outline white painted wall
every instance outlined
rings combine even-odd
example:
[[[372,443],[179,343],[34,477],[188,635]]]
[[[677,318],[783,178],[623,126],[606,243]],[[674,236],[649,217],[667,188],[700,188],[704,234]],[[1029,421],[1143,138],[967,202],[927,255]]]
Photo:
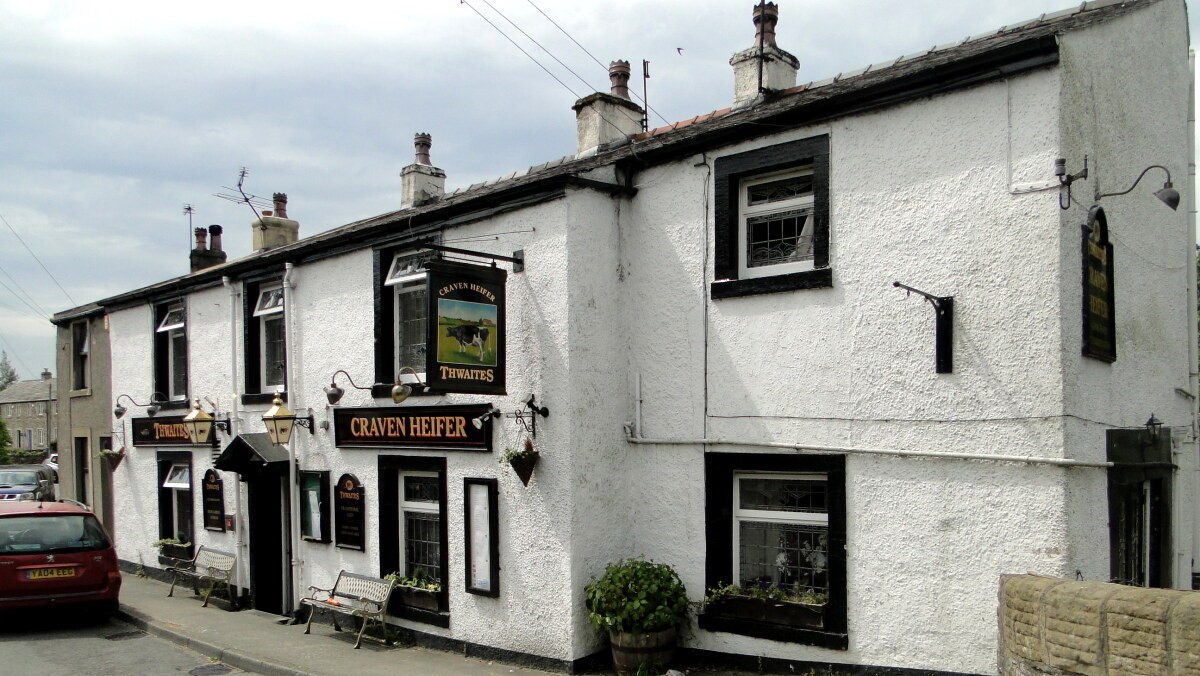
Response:
[[[1072,172],[1086,152],[1106,190],[1151,162],[1168,162],[1182,184],[1187,158],[1178,146],[1187,102],[1164,84],[1186,67],[1182,27],[1152,40],[1135,40],[1179,19],[1183,3],[1169,0],[1116,22],[1063,38],[1062,66],[817,126],[788,130],[639,172],[636,197],[614,197],[589,189],[569,189],[565,198],[458,226],[447,239],[494,234],[470,247],[505,255],[524,248],[527,271],[508,276],[508,397],[422,396],[403,405],[490,401],[511,413],[533,392],[552,414],[538,423],[539,465],[528,488],[496,456],[523,436],[510,418],[497,424],[496,455],[426,452],[447,457],[451,628],[409,627],[488,646],[570,661],[601,649],[604,640],[585,620],[583,586],[613,559],[641,554],[676,566],[694,600],[704,595],[704,447],[627,445],[621,426],[634,418],[634,383],[643,378],[643,435],[1103,460],[1105,426],[1138,426],[1152,411],[1172,426],[1190,425],[1189,401],[1173,388],[1188,388],[1186,270],[1191,260],[1183,215],[1129,197],[1105,201],[1117,238],[1119,359],[1112,367],[1079,357],[1078,207],[1060,213],[1053,175],[1053,158],[1064,155]],[[769,657],[985,673],[995,670],[996,589],[1002,573],[1108,576],[1103,470],[964,461],[850,456],[846,468],[850,649],[837,651],[698,630],[684,634],[690,647]],[[831,288],[709,301],[712,264],[712,168],[715,157],[816,135],[831,136]],[[322,391],[338,368],[367,383],[374,373],[371,251],[361,250],[295,268],[292,409],[312,408],[318,423],[333,421]],[[230,349],[241,349],[241,318],[231,327],[228,291],[214,287],[188,299],[192,390],[230,408],[242,376],[230,373]],[[501,597],[492,599],[462,592],[463,477],[499,479]],[[157,519],[153,449],[134,447],[115,475],[120,555],[153,564]],[[144,305],[112,313],[113,392],[142,396],[151,389],[152,316]],[[368,497],[366,553],[303,542],[299,586],[330,583],[340,568],[378,574],[379,503]],[[354,473],[377,497],[379,452],[334,448],[332,430],[318,430],[295,443],[301,469]],[[933,309],[891,286],[893,279],[955,300],[954,374],[933,373]],[[203,532],[196,489],[198,542],[233,550],[236,536]],[[236,428],[261,432],[262,405],[241,411]],[[393,405],[348,387],[342,406]],[[194,483],[211,464],[207,449],[194,452]],[[225,474],[226,510],[233,511],[236,475]],[[1191,443],[1180,446],[1182,465],[1196,455]],[[1095,181],[1077,184],[1076,197],[1087,198]],[[612,170],[598,170],[591,178],[615,182]]]

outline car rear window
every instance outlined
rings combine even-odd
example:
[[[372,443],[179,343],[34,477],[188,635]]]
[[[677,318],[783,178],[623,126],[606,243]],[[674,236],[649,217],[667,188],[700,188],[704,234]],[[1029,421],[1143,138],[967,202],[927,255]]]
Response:
[[[34,516],[13,516],[0,518],[0,554],[17,554],[80,551],[104,549],[110,546],[108,539],[94,516],[83,514],[55,514]]]
[[[7,485],[32,485],[36,484],[38,480],[36,471],[0,471],[0,487]]]

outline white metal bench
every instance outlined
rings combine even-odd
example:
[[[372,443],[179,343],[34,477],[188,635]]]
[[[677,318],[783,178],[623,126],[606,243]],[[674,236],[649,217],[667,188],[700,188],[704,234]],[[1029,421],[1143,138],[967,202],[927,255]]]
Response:
[[[331,611],[335,631],[341,631],[336,618],[337,614],[343,614],[358,618],[362,621],[354,648],[359,648],[364,633],[370,621],[374,620],[384,627],[385,623],[384,618],[387,602],[394,585],[394,580],[365,576],[343,570],[340,571],[333,587],[329,589],[309,586],[310,597],[301,598],[301,604],[312,607],[304,633],[309,635],[313,617],[317,611]]]
[[[205,584],[202,607],[207,607],[211,592],[219,585],[224,585],[231,606],[236,609],[237,605],[230,582],[236,561],[235,555],[206,547],[200,546],[190,561],[180,560],[177,564],[167,568],[167,572],[172,573],[172,581],[168,596],[173,596],[173,590],[180,577],[191,579],[194,591],[198,595],[202,594],[199,589],[200,582]]]

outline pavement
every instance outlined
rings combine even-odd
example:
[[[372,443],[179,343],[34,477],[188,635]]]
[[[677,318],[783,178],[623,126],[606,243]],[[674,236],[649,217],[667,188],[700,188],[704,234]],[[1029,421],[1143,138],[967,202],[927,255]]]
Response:
[[[212,600],[206,609],[189,586],[176,587],[174,597],[167,597],[168,585],[156,580],[124,572],[118,617],[151,634],[174,642],[234,668],[271,676],[385,676],[510,676],[516,674],[535,675],[553,673],[414,646],[389,645],[365,637],[360,649],[353,649],[355,632],[348,630],[342,621],[343,631],[335,632],[332,625],[314,621],[310,635],[304,635],[304,625],[281,624],[278,616],[251,610],[232,612],[224,601]]]

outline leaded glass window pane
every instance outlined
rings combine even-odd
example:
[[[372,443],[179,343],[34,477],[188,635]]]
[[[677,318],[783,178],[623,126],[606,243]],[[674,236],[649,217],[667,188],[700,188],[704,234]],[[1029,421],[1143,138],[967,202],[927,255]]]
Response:
[[[263,361],[263,383],[264,387],[284,385],[286,372],[286,343],[283,317],[277,316],[262,319]]]
[[[424,372],[426,363],[427,295],[424,283],[396,287],[397,368],[407,366],[419,372]]]
[[[404,476],[404,500],[408,502],[423,502],[438,503],[440,499],[440,482],[437,476]]]
[[[812,174],[807,174],[802,176],[794,176],[778,180],[760,183],[747,187],[747,206],[752,206],[813,196]]]
[[[813,592],[823,599],[828,595],[828,528],[823,526],[751,521],[739,521],[739,582],[743,588],[777,589],[796,595]]]
[[[812,207],[804,207],[781,212],[751,217],[747,218],[747,267],[758,267],[783,263],[813,260],[813,243],[811,222],[813,211]]]
[[[405,575],[409,577],[419,577],[440,581],[441,559],[440,528],[440,516],[435,513],[404,511],[404,519]]]
[[[824,513],[828,511],[826,483],[823,479],[753,477],[739,479],[739,508],[745,510],[758,510],[792,512]]]

